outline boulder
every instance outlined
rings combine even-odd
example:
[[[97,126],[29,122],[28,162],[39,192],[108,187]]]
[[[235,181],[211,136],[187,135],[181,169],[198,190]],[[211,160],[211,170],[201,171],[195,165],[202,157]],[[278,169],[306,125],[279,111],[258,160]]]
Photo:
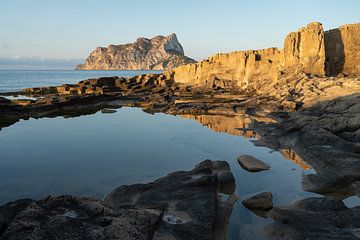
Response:
[[[101,109],[101,113],[106,114],[116,113],[118,111],[115,109],[103,108],[105,109]]]
[[[273,206],[273,201],[272,203],[273,197],[273,196],[271,192],[263,192],[253,196],[242,201],[242,204],[247,208],[253,210],[270,210]]]
[[[253,157],[254,156],[246,155],[242,155],[237,158],[238,162],[242,168],[250,172],[257,172],[267,170],[269,170],[271,167],[267,164],[260,160]]]

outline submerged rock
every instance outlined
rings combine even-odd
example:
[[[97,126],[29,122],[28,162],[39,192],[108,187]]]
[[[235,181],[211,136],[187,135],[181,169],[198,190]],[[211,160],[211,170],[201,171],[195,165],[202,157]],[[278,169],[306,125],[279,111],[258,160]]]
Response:
[[[140,240],[157,239],[225,239],[226,226],[236,197],[230,197],[226,200],[219,201],[217,196],[221,193],[232,195],[235,188],[235,182],[227,162],[206,160],[195,166],[194,170],[174,172],[149,184],[138,184],[119,187],[107,195],[104,201],[91,198],[68,196],[50,196],[41,200],[22,200],[4,205],[0,209],[0,239],[8,240],[43,240],[47,239],[60,240],[87,239],[91,240],[112,239]]]
[[[319,198],[314,197],[301,200],[290,206],[282,207],[274,207],[268,215],[276,221],[266,227],[266,234],[268,238],[273,239],[303,240],[304,239],[331,240],[340,240],[338,239],[354,240],[360,238],[360,207],[347,208],[342,201],[332,198],[321,197]]]
[[[271,192],[263,192],[253,196],[242,201],[242,204],[247,208],[253,210],[270,210],[273,206],[273,201],[272,203],[273,197],[273,196]]]
[[[269,170],[271,167],[267,164],[260,160],[253,157],[254,156],[246,155],[242,155],[238,157],[238,161],[241,167],[246,170],[252,172],[257,172],[267,170]]]
[[[114,109],[110,109],[106,108],[105,109],[101,109],[101,113],[106,114],[116,113],[118,111]]]

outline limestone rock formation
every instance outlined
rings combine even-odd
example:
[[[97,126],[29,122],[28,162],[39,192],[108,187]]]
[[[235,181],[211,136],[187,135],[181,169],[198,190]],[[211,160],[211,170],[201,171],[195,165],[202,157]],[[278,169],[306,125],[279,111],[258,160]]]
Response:
[[[83,70],[167,70],[175,68],[181,65],[195,62],[194,60],[184,55],[184,51],[175,34],[172,34],[166,37],[162,36],[157,36],[151,39],[143,38],[138,38],[136,42],[122,45],[110,45],[107,47],[97,47],[86,60],[84,64],[78,65],[76,69]]]
[[[355,75],[359,76],[360,74],[360,23],[356,24],[348,24],[332,30],[325,32],[325,38],[326,60],[326,70],[328,75],[336,75],[340,73],[347,75],[353,76]]]
[[[296,32],[291,33],[286,37],[283,49],[271,48],[260,50],[239,51],[230,53],[223,53],[217,54],[203,61],[193,64],[184,65],[168,72],[174,81],[194,86],[221,89],[231,89],[235,87],[239,87],[247,92],[260,90],[265,87],[277,85],[279,80],[286,74],[292,73],[293,77],[302,73],[308,75],[320,77],[331,76],[340,74],[356,76],[360,76],[360,56],[359,52],[360,48],[360,23],[356,24],[346,25],[336,29],[324,32],[322,24],[314,22]]]
[[[288,35],[285,40],[283,52],[284,62],[285,67],[297,68],[302,71],[306,73],[322,76],[325,75],[325,51],[324,34],[323,27],[321,23],[314,22],[309,24],[305,27],[296,32],[293,32]]]

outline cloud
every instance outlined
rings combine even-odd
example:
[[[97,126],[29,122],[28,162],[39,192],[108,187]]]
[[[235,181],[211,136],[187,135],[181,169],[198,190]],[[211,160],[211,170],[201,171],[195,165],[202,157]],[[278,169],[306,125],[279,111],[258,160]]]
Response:
[[[8,42],[4,44],[3,44],[2,48],[7,49],[11,48],[10,47],[10,43]]]

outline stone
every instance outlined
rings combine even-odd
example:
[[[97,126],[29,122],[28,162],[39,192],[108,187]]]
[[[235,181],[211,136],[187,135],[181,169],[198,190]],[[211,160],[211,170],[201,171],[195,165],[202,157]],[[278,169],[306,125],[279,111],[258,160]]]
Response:
[[[67,196],[49,196],[40,200],[19,201],[0,206],[0,222],[6,222],[5,229],[0,234],[0,239],[27,240],[42,240],[49,239],[60,240],[87,239],[92,240],[118,239],[133,240],[138,239],[142,240],[149,239],[159,240],[164,239],[225,239],[227,222],[230,216],[232,207],[236,199],[234,195],[235,187],[235,181],[228,164],[223,161],[216,161],[206,160],[196,165],[193,170],[175,172],[147,184],[138,184],[122,186],[108,193],[104,200],[83,197]],[[220,194],[226,194],[230,197],[224,199],[217,199]]]
[[[359,233],[360,225],[360,207],[347,208],[342,201],[334,198],[326,197],[313,197],[300,200],[293,204],[293,205],[281,207],[275,207],[267,214],[276,221],[270,224],[265,227],[265,231],[267,239],[288,239],[297,240],[308,239],[331,240],[345,239],[350,240],[359,239],[360,235]]]
[[[327,75],[334,76],[339,74],[343,74],[353,76],[360,76],[360,68],[359,64],[360,58],[359,54],[360,48],[360,23],[356,24],[348,24],[335,29],[330,30],[325,32],[325,36],[326,62],[326,67]]]
[[[254,156],[246,155],[240,155],[237,160],[242,168],[250,172],[257,172],[267,170],[269,170],[271,167],[267,164],[260,160],[253,157]]]
[[[263,192],[253,196],[242,201],[242,204],[247,208],[251,210],[270,210],[273,206],[273,201],[272,203],[273,197],[273,196],[271,192]]]
[[[118,111],[114,109],[104,108],[105,109],[101,109],[101,113],[106,114],[116,113]]]
[[[285,66],[293,68],[298,69],[306,73],[321,76],[325,76],[325,53],[324,32],[322,24],[317,22],[313,22],[302,28],[297,32],[290,33],[286,38],[284,44],[284,48],[283,50],[284,54]]]
[[[175,34],[172,34],[166,37],[162,36],[157,36],[151,39],[143,38],[139,38],[135,41],[137,42],[120,45],[110,45],[107,47],[97,47],[86,60],[85,63],[77,66],[77,70],[168,70],[177,67],[181,65],[195,62],[196,61],[184,55],[184,51]]]

